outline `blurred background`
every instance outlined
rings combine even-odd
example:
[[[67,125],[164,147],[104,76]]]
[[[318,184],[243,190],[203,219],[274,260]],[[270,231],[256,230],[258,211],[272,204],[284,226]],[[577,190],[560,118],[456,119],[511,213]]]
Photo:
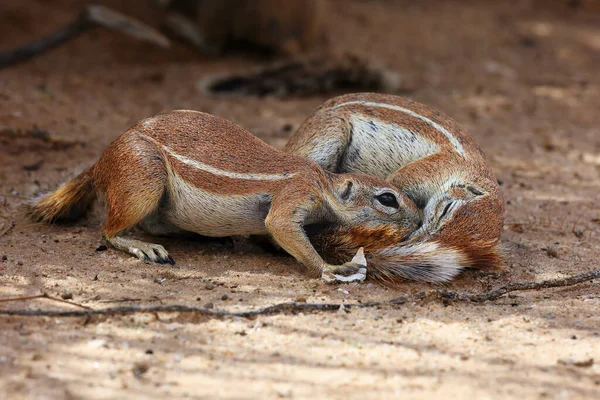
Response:
[[[0,248],[7,258],[0,263],[2,295],[15,295],[33,290],[74,291],[76,299],[99,297],[111,299],[134,298],[153,303],[151,294],[180,303],[219,302],[226,290],[237,290],[245,305],[259,306],[296,299],[300,291],[305,301],[344,301],[347,295],[324,286],[309,287],[299,268],[287,258],[274,258],[255,249],[234,252],[196,243],[174,242],[169,245],[179,263],[176,267],[140,266],[110,251],[97,254],[99,216],[74,228],[19,225],[19,210],[31,197],[54,188],[93,163],[108,144],[138,120],[168,109],[196,109],[231,119],[279,149],[316,106],[342,92],[373,90],[406,96],[443,111],[464,126],[482,148],[501,183],[507,203],[504,242],[507,248],[505,270],[488,275],[469,273],[451,287],[468,291],[486,290],[508,281],[540,280],[590,271],[600,257],[600,2],[591,0],[525,0],[503,1],[448,0],[184,1],[94,1],[155,29],[155,44],[116,30],[83,24],[79,16],[90,3],[78,0],[3,0],[0,4],[0,49],[7,52],[79,20],[70,31],[80,35],[28,60],[0,69]],[[297,334],[314,323],[323,332],[330,328],[328,320],[279,319],[283,327],[264,342],[246,342],[225,323],[211,325],[210,340],[232,340],[236,347],[271,348],[272,340],[299,344],[280,350],[288,364],[301,364],[324,379],[328,391],[306,388],[305,395],[350,395],[361,393],[353,383],[343,387],[332,383],[341,376],[355,376],[364,365],[373,366],[371,391],[389,399],[401,387],[416,395],[426,393],[463,396],[540,396],[551,398],[563,389],[590,399],[598,395],[598,361],[590,368],[568,367],[556,362],[567,353],[581,356],[598,347],[598,287],[553,292],[553,298],[525,294],[491,310],[472,306],[457,309],[415,306],[405,313],[391,309],[381,324],[370,314],[344,317],[334,335],[354,335],[355,347],[339,341],[318,353],[306,352],[321,333]],[[241,370],[229,363],[230,354],[198,342],[198,331],[184,331],[176,340],[162,325],[153,327],[180,346],[211,356],[236,379],[252,373],[258,386],[229,388],[230,392],[243,397],[293,378],[285,368],[270,370],[262,362],[281,363],[281,355],[256,355],[254,367]],[[352,299],[379,300],[393,295],[386,289],[367,284],[361,289],[350,288]],[[198,388],[192,367],[176,377],[156,368],[180,383],[180,388]],[[85,348],[58,367],[63,377],[82,368],[76,358],[87,352]],[[40,348],[24,342],[10,346],[11,361]],[[4,330],[6,343],[20,336],[18,320]],[[74,339],[64,334],[56,351],[61,357]],[[93,340],[97,330],[77,327],[81,340]],[[23,373],[21,379],[33,388],[45,379]],[[346,366],[338,365],[332,349],[350,354]],[[374,367],[369,358],[376,353],[394,355]],[[39,329],[47,335],[56,334],[55,325],[40,322]],[[494,324],[489,316],[510,321],[511,331]],[[119,321],[112,335],[133,335]],[[216,280],[225,284],[209,290],[200,279]],[[428,286],[407,283],[403,291],[422,290]],[[424,371],[422,380],[413,385],[414,369]],[[128,353],[110,355],[126,366]],[[11,367],[0,359],[0,365],[15,374],[25,370]],[[87,382],[97,384],[94,370],[90,366]],[[389,380],[394,371],[406,377],[406,381]],[[55,390],[51,380],[35,390]],[[171,44],[168,48],[157,45],[165,34]],[[21,364],[36,369],[33,355]],[[373,323],[355,325],[352,318],[367,319]],[[232,322],[236,332],[247,329],[243,323]],[[463,371],[452,372],[459,355]],[[142,383],[127,381],[130,387],[140,388]],[[119,398],[126,388],[109,393]],[[388,321],[407,321],[390,328]],[[363,337],[357,326],[369,326]],[[100,369],[113,365],[104,358]],[[175,349],[162,348],[170,358]],[[160,286],[154,278],[168,278]],[[401,336],[407,345],[394,342]]]

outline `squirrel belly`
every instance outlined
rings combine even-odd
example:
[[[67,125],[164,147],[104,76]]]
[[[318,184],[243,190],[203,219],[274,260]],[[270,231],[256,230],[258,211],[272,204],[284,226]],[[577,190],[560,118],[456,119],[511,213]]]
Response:
[[[323,254],[334,259],[363,246],[369,262],[368,274],[373,277],[389,283],[399,279],[409,279],[440,283],[452,279],[464,268],[493,269],[501,266],[500,239],[503,223],[504,203],[501,190],[481,151],[470,136],[452,119],[424,105],[396,96],[371,93],[360,93],[336,97],[324,103],[301,125],[283,150],[318,162],[326,170],[338,173],[352,172],[370,174],[387,180],[416,203],[423,212],[423,225],[406,240],[384,227],[331,227],[320,233],[314,245],[321,245]]]

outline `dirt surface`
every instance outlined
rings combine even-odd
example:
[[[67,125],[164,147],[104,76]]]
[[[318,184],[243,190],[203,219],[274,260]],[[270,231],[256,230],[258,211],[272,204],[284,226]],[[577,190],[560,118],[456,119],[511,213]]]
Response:
[[[600,398],[600,287],[597,281],[568,288],[519,293],[485,304],[425,302],[327,313],[268,316],[252,320],[195,318],[174,314],[145,314],[100,318],[0,317],[0,391],[2,398],[394,398]],[[160,239],[178,262],[176,266],[147,264],[114,250],[99,251],[102,207],[76,226],[49,226],[24,223],[17,215],[30,197],[54,188],[94,162],[104,148],[135,121],[163,110],[178,108],[202,110],[231,119],[277,147],[282,147],[290,134],[326,97],[293,100],[207,97],[195,85],[206,75],[255,68],[261,60],[236,55],[217,60],[205,58],[180,45],[165,51],[104,30],[96,30],[30,62],[0,72],[0,257],[0,297],[46,293],[94,308],[122,305],[178,304],[240,311],[288,301],[347,303],[385,300],[435,287],[407,282],[394,291],[370,283],[332,286],[305,277],[301,267],[288,257],[269,254],[241,239],[232,243]],[[457,291],[480,292],[506,283],[564,277],[598,268],[600,227],[600,13],[593,2],[480,2],[463,1],[433,2],[333,0],[328,34],[339,50],[352,50],[395,67],[415,90],[408,96],[442,110],[467,127],[482,147],[502,183],[507,202],[505,270],[496,273],[468,272],[444,288]],[[0,49],[37,37],[68,20],[80,10],[81,1],[10,1],[0,4]],[[139,2],[114,1],[101,1],[156,26],[161,14]],[[1,309],[73,309],[68,305],[46,300],[0,304]],[[39,137],[40,131],[48,133],[54,142]]]

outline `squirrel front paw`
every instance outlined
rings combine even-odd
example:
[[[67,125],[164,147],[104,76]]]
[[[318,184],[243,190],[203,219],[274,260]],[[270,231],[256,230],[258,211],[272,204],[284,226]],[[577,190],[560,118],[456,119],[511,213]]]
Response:
[[[340,283],[365,281],[367,270],[367,264],[362,246],[351,261],[338,266],[329,266],[324,268],[322,275],[322,279],[329,283]]]

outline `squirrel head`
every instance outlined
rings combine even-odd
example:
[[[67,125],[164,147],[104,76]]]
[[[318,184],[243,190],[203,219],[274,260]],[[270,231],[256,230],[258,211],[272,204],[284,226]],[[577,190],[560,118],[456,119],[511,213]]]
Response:
[[[421,224],[421,214],[414,202],[391,185],[383,180],[370,176],[358,174],[343,174],[334,177],[331,187],[331,192],[333,196],[330,206],[335,209],[335,214],[339,216],[342,223],[349,225],[378,225],[382,223],[393,223],[405,230],[415,231]]]
[[[458,180],[449,184],[446,188],[430,198],[423,210],[423,225],[411,235],[410,240],[418,240],[422,237],[429,237],[449,247],[462,251],[467,257],[469,266],[476,268],[484,268],[498,267],[500,260],[500,255],[498,251],[504,216],[504,203],[501,191],[497,183],[487,179],[483,179],[477,182]]]

